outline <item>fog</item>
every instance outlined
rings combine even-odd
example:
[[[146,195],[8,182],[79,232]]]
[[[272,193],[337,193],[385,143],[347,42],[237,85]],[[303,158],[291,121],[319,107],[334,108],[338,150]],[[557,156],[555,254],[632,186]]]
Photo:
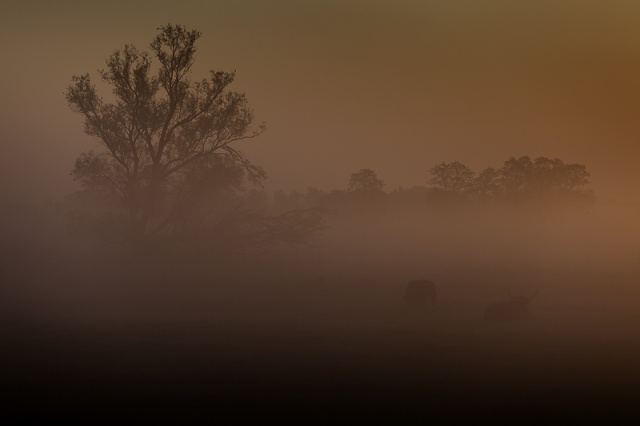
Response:
[[[247,155],[269,172],[268,189],[303,190],[310,186],[329,189],[343,187],[347,175],[362,167],[372,167],[393,187],[425,184],[431,163],[458,160],[475,169],[498,164],[510,155],[550,156],[587,165],[592,174],[594,191],[604,199],[639,201],[633,183],[639,179],[636,148],[639,86],[636,79],[640,66],[635,50],[640,37],[636,23],[640,5],[626,1],[605,5],[599,0],[556,2],[461,1],[458,5],[435,1],[367,2],[315,2],[279,1],[276,6],[258,2],[168,2],[152,7],[141,1],[133,5],[124,2],[94,3],[89,8],[76,0],[50,1],[3,1],[0,14],[2,46],[8,66],[2,69],[2,92],[13,101],[3,104],[0,125],[4,154],[0,174],[17,183],[1,187],[3,198],[32,202],[61,197],[77,188],[67,176],[78,153],[87,150],[92,140],[82,134],[82,122],[68,108],[62,93],[73,75],[89,72],[96,76],[110,53],[128,43],[144,49],[159,25],[172,21],[203,31],[193,78],[203,78],[209,69],[237,70],[234,90],[245,92],[259,122],[266,121],[268,130],[258,143],[247,146]]]
[[[220,401],[220,415],[229,415],[242,404],[270,410],[271,415],[287,417],[316,408],[321,400],[326,414],[363,409],[376,400],[379,414],[414,416],[416,403],[440,408],[437,418],[465,418],[457,407],[473,408],[479,414],[511,418],[535,403],[531,419],[560,414],[568,417],[625,415],[634,398],[633,387],[637,382],[639,269],[637,261],[640,241],[634,213],[626,206],[597,203],[586,208],[462,203],[404,207],[387,203],[329,213],[326,226],[309,247],[283,247],[261,254],[214,259],[196,254],[137,252],[125,247],[70,236],[61,205],[3,207],[2,214],[2,320],[5,368],[17,395],[41,402],[46,409],[35,417],[70,418],[64,401],[50,396],[58,388],[85,404],[89,411],[109,400],[116,404],[102,417],[125,410],[134,398],[143,409],[158,410],[156,401],[171,405],[171,414],[188,407],[201,414],[208,394]],[[483,315],[489,305],[514,295],[533,295],[528,321],[488,322]],[[417,279],[433,280],[438,295],[435,307],[413,310],[402,300],[407,282]],[[343,399],[328,397],[339,390]],[[83,385],[95,390],[85,394]],[[131,391],[116,391],[126,385]]]
[[[139,252],[126,245],[98,242],[71,234],[60,205],[3,207],[3,315],[8,317],[79,322],[157,319],[165,321],[199,320],[253,322],[281,322],[308,320],[318,327],[344,327],[346,322],[374,326],[402,318],[404,285],[412,279],[428,278],[437,283],[439,314],[450,316],[449,308],[460,311],[456,323],[468,321],[469,325],[482,321],[482,312],[490,301],[508,298],[508,294],[538,294],[532,310],[540,309],[538,320],[593,318],[612,323],[637,311],[639,230],[633,221],[636,213],[628,207],[598,203],[585,209],[499,205],[489,204],[398,207],[389,204],[327,214],[325,229],[305,246],[282,246],[266,253],[215,257],[195,252]],[[632,320],[618,331],[636,332]]]
[[[2,417],[15,422],[147,423],[152,417],[184,423],[223,422],[361,423],[369,420],[461,422],[467,420],[558,422],[633,420],[640,381],[640,213],[638,153],[638,3],[596,1],[322,1],[51,2],[10,0],[0,3],[0,41],[6,66],[0,68],[0,90],[6,98],[0,109],[0,303],[0,389],[6,396]],[[167,22],[202,31],[188,78],[198,82],[212,69],[236,73],[230,87],[242,107],[230,113],[242,123],[226,140],[239,150],[203,152],[183,158],[198,131],[215,129],[216,114],[166,141],[173,151],[149,155],[140,137],[122,137],[100,154],[108,138],[126,126],[108,114],[121,109],[90,103],[92,86],[71,78],[88,72],[107,103],[127,98],[99,78],[114,50],[131,43],[143,51]],[[135,116],[131,123],[145,123],[148,146],[161,146],[158,126],[148,118],[165,113],[161,96],[148,98],[149,115]],[[181,160],[187,165],[172,177],[158,172]],[[90,128],[95,109],[106,126]],[[423,287],[413,296],[406,289],[415,280]],[[185,115],[168,119],[179,128]]]

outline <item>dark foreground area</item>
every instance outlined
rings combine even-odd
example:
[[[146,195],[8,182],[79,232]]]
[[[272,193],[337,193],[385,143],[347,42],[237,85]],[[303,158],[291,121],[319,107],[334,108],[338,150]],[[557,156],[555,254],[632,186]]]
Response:
[[[182,424],[281,420],[296,424],[323,423],[341,424],[384,419],[402,423],[457,422],[466,419],[561,424],[596,419],[605,423],[640,420],[640,341],[632,336],[574,337],[522,324],[483,325],[439,332],[416,325],[415,318],[407,322],[349,330],[309,326],[182,322],[178,323],[63,324],[3,321],[0,328],[3,424],[48,423],[55,421],[119,424],[146,423],[151,419],[172,419]]]
[[[535,227],[500,225],[503,236],[490,227],[467,228],[461,220],[448,229],[428,228],[415,240],[395,231],[403,222],[381,222],[381,230],[396,224],[384,239],[371,231],[379,227],[367,226],[335,232],[338,238],[321,250],[295,251],[234,261],[158,256],[80,244],[49,231],[36,219],[17,229],[7,220],[0,248],[0,424],[148,424],[168,420],[173,424],[264,424],[275,419],[280,424],[361,424],[381,420],[391,424],[457,424],[490,420],[491,424],[578,424],[579,420],[600,424],[640,424],[640,275],[637,238],[585,238],[581,228],[551,227],[558,233],[542,233]],[[514,296],[533,295],[528,322],[491,323],[482,320],[488,306]],[[403,298],[408,281],[432,279],[437,289],[437,303],[424,312],[411,311]],[[412,235],[420,228],[407,221],[406,232]],[[514,232],[531,228],[531,236]]]

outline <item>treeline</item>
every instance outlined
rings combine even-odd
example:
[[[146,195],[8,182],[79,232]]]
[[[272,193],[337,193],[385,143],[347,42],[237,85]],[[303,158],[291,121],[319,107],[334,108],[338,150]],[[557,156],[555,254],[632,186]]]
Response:
[[[593,191],[588,187],[590,175],[584,164],[570,164],[556,158],[539,157],[532,160],[529,156],[508,158],[500,168],[489,167],[479,172],[475,172],[469,167],[458,161],[434,165],[430,170],[425,185],[397,188],[386,192],[384,180],[372,169],[362,169],[353,173],[347,183],[346,190],[336,189],[329,191],[309,187],[306,192],[291,192],[275,191],[270,206],[277,211],[316,207],[335,209],[354,207],[371,207],[377,204],[433,204],[455,202],[471,202],[478,201],[546,203],[569,202],[587,205],[596,200]],[[268,200],[265,194],[260,195],[254,192],[247,201],[257,207],[256,200],[261,197],[260,205],[266,207]]]
[[[276,192],[272,197],[248,184],[260,185],[268,175],[261,167],[252,163],[240,149],[239,143],[260,136],[265,129],[264,124],[253,125],[254,115],[244,94],[229,89],[235,77],[234,72],[212,71],[206,80],[191,80],[189,71],[195,62],[196,43],[202,33],[182,26],[169,24],[160,27],[147,52],[141,51],[130,45],[116,51],[106,60],[106,69],[100,72],[103,83],[111,87],[114,96],[105,102],[88,73],[74,76],[65,93],[69,107],[83,118],[86,133],[97,141],[97,147],[82,154],[77,158],[71,174],[82,187],[63,202],[73,232],[116,243],[124,243],[143,250],[149,247],[162,247],[174,252],[212,252],[218,255],[248,251],[261,251],[280,244],[301,244],[324,228],[324,209],[341,210],[360,206],[373,212],[381,204],[400,205],[400,201],[425,204],[454,199],[578,198],[586,201],[594,196],[586,187],[589,175],[584,166],[541,157],[532,161],[529,157],[509,158],[501,169],[488,168],[477,174],[459,162],[437,164],[432,169],[426,186],[385,192],[383,180],[371,169],[362,169],[352,174],[344,189],[329,191],[310,189],[305,192]]]
[[[166,220],[155,223],[146,241],[172,246],[194,246],[199,250],[207,249],[222,252],[262,251],[279,244],[303,244],[323,229],[327,213],[353,212],[358,213],[400,209],[419,211],[443,206],[465,208],[475,203],[514,203],[527,207],[569,205],[587,208],[596,198],[589,187],[589,173],[584,165],[566,163],[559,159],[520,157],[509,157],[500,168],[489,167],[477,173],[458,161],[437,164],[430,168],[423,185],[385,190],[385,183],[373,169],[360,169],[344,180],[346,189],[328,190],[309,188],[305,191],[276,191],[272,194],[248,184],[251,180],[242,167],[222,156],[216,156],[203,163],[193,163],[193,167],[185,169],[179,186],[162,197],[157,208],[165,212]],[[80,234],[95,235],[104,240],[121,243],[130,240],[128,215],[131,208],[109,187],[86,181],[84,189],[68,196],[65,201],[72,229]]]

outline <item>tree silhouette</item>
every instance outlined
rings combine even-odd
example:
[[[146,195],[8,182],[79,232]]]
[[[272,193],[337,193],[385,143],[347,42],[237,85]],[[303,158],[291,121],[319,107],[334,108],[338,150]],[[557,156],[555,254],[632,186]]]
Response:
[[[376,173],[372,170],[367,168],[368,169],[361,169],[351,175],[348,185],[348,191],[351,193],[371,195],[378,195],[383,193],[383,189],[385,185],[384,181],[378,178]]]
[[[474,193],[481,197],[491,197],[500,194],[501,189],[500,184],[500,171],[492,167],[488,167],[479,173],[474,182]]]
[[[442,163],[437,165],[430,169],[430,172],[433,177],[429,181],[429,183],[438,189],[448,192],[463,194],[469,192],[473,189],[474,175],[473,171],[463,164],[457,161],[450,163]]]
[[[589,174],[584,165],[576,164],[567,164],[558,158],[552,159],[544,157],[539,157],[534,160],[535,178],[534,186],[546,190],[550,189],[555,190],[572,191],[579,190],[589,183]]]
[[[532,161],[527,155],[518,158],[510,157],[500,170],[500,185],[504,193],[510,196],[523,195],[579,194],[586,195],[590,192],[584,188],[589,182],[589,174],[583,164],[567,164],[558,158],[550,159],[546,157],[539,157]]]
[[[513,195],[526,192],[531,188],[534,172],[534,164],[528,156],[523,156],[518,158],[512,157],[505,161],[504,165],[500,170],[500,185],[505,194],[509,195]]]
[[[101,219],[108,218],[106,232],[137,242],[163,236],[193,233],[205,224],[212,230],[233,220],[239,221],[237,228],[252,228],[245,222],[256,215],[238,214],[236,193],[245,179],[258,184],[267,176],[262,168],[251,163],[239,148],[237,142],[259,136],[265,129],[264,123],[253,127],[254,116],[243,93],[228,90],[234,79],[234,72],[210,71],[208,78],[197,81],[188,78],[195,60],[196,44],[202,33],[182,26],[169,24],[161,27],[150,45],[150,52],[141,51],[130,45],[114,52],[106,61],[106,68],[100,72],[102,80],[112,88],[113,102],[107,102],[100,97],[89,75],[74,76],[65,94],[70,107],[84,118],[85,132],[97,139],[99,150],[83,153],[76,161],[71,175],[83,185],[83,200],[102,200]],[[279,221],[263,222],[273,236],[279,234],[273,227],[287,222],[286,218],[301,218],[299,214],[285,216]]]

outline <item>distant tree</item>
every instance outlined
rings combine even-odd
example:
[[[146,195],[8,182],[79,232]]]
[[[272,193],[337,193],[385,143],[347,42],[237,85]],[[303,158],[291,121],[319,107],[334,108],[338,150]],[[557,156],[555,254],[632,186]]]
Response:
[[[578,164],[567,164],[558,159],[551,159],[544,157],[539,157],[534,160],[535,175],[534,173],[534,185],[544,190],[553,190],[574,191],[579,190],[589,183],[589,178],[590,174],[586,171],[586,166]]]
[[[504,165],[500,170],[500,186],[507,195],[512,195],[527,192],[531,187],[534,171],[534,164],[528,156],[523,156],[518,158],[512,157],[505,161]]]
[[[361,169],[351,175],[348,185],[348,191],[351,193],[373,195],[378,195],[383,194],[383,189],[385,185],[384,181],[378,178],[376,173],[372,170],[367,168],[368,169]]]
[[[589,174],[583,164],[567,164],[556,158],[539,157],[532,161],[527,155],[519,158],[510,157],[500,170],[500,185],[506,195],[525,195],[578,194],[586,194],[590,192],[585,188],[589,181]]]
[[[472,170],[465,165],[457,161],[449,163],[442,163],[435,166],[430,169],[432,177],[428,182],[435,188],[447,192],[462,194],[470,192],[473,188],[474,178],[474,174]]]
[[[477,177],[474,180],[473,188],[475,194],[481,197],[491,197],[499,194],[501,189],[500,186],[500,172],[492,167],[488,167],[479,173]]]
[[[264,124],[253,127],[254,115],[244,94],[228,90],[234,79],[234,73],[211,71],[208,78],[198,81],[188,78],[195,60],[196,44],[201,32],[170,24],[161,27],[150,45],[150,52],[141,51],[130,45],[114,52],[106,61],[106,69],[100,72],[103,81],[112,88],[113,102],[107,102],[100,97],[89,75],[74,76],[65,94],[70,108],[84,117],[85,133],[96,138],[101,149],[84,153],[76,161],[71,175],[82,184],[85,195],[82,199],[103,199],[108,207],[100,210],[118,232],[130,241],[138,242],[179,234],[194,234],[204,226],[214,230],[232,220],[239,221],[237,229],[250,228],[245,222],[252,216],[239,214],[237,209],[222,209],[221,197],[233,204],[238,201],[234,194],[244,179],[257,184],[266,178],[266,171],[250,162],[238,146],[239,141],[256,138],[265,130]],[[152,59],[157,61],[156,73]]]

